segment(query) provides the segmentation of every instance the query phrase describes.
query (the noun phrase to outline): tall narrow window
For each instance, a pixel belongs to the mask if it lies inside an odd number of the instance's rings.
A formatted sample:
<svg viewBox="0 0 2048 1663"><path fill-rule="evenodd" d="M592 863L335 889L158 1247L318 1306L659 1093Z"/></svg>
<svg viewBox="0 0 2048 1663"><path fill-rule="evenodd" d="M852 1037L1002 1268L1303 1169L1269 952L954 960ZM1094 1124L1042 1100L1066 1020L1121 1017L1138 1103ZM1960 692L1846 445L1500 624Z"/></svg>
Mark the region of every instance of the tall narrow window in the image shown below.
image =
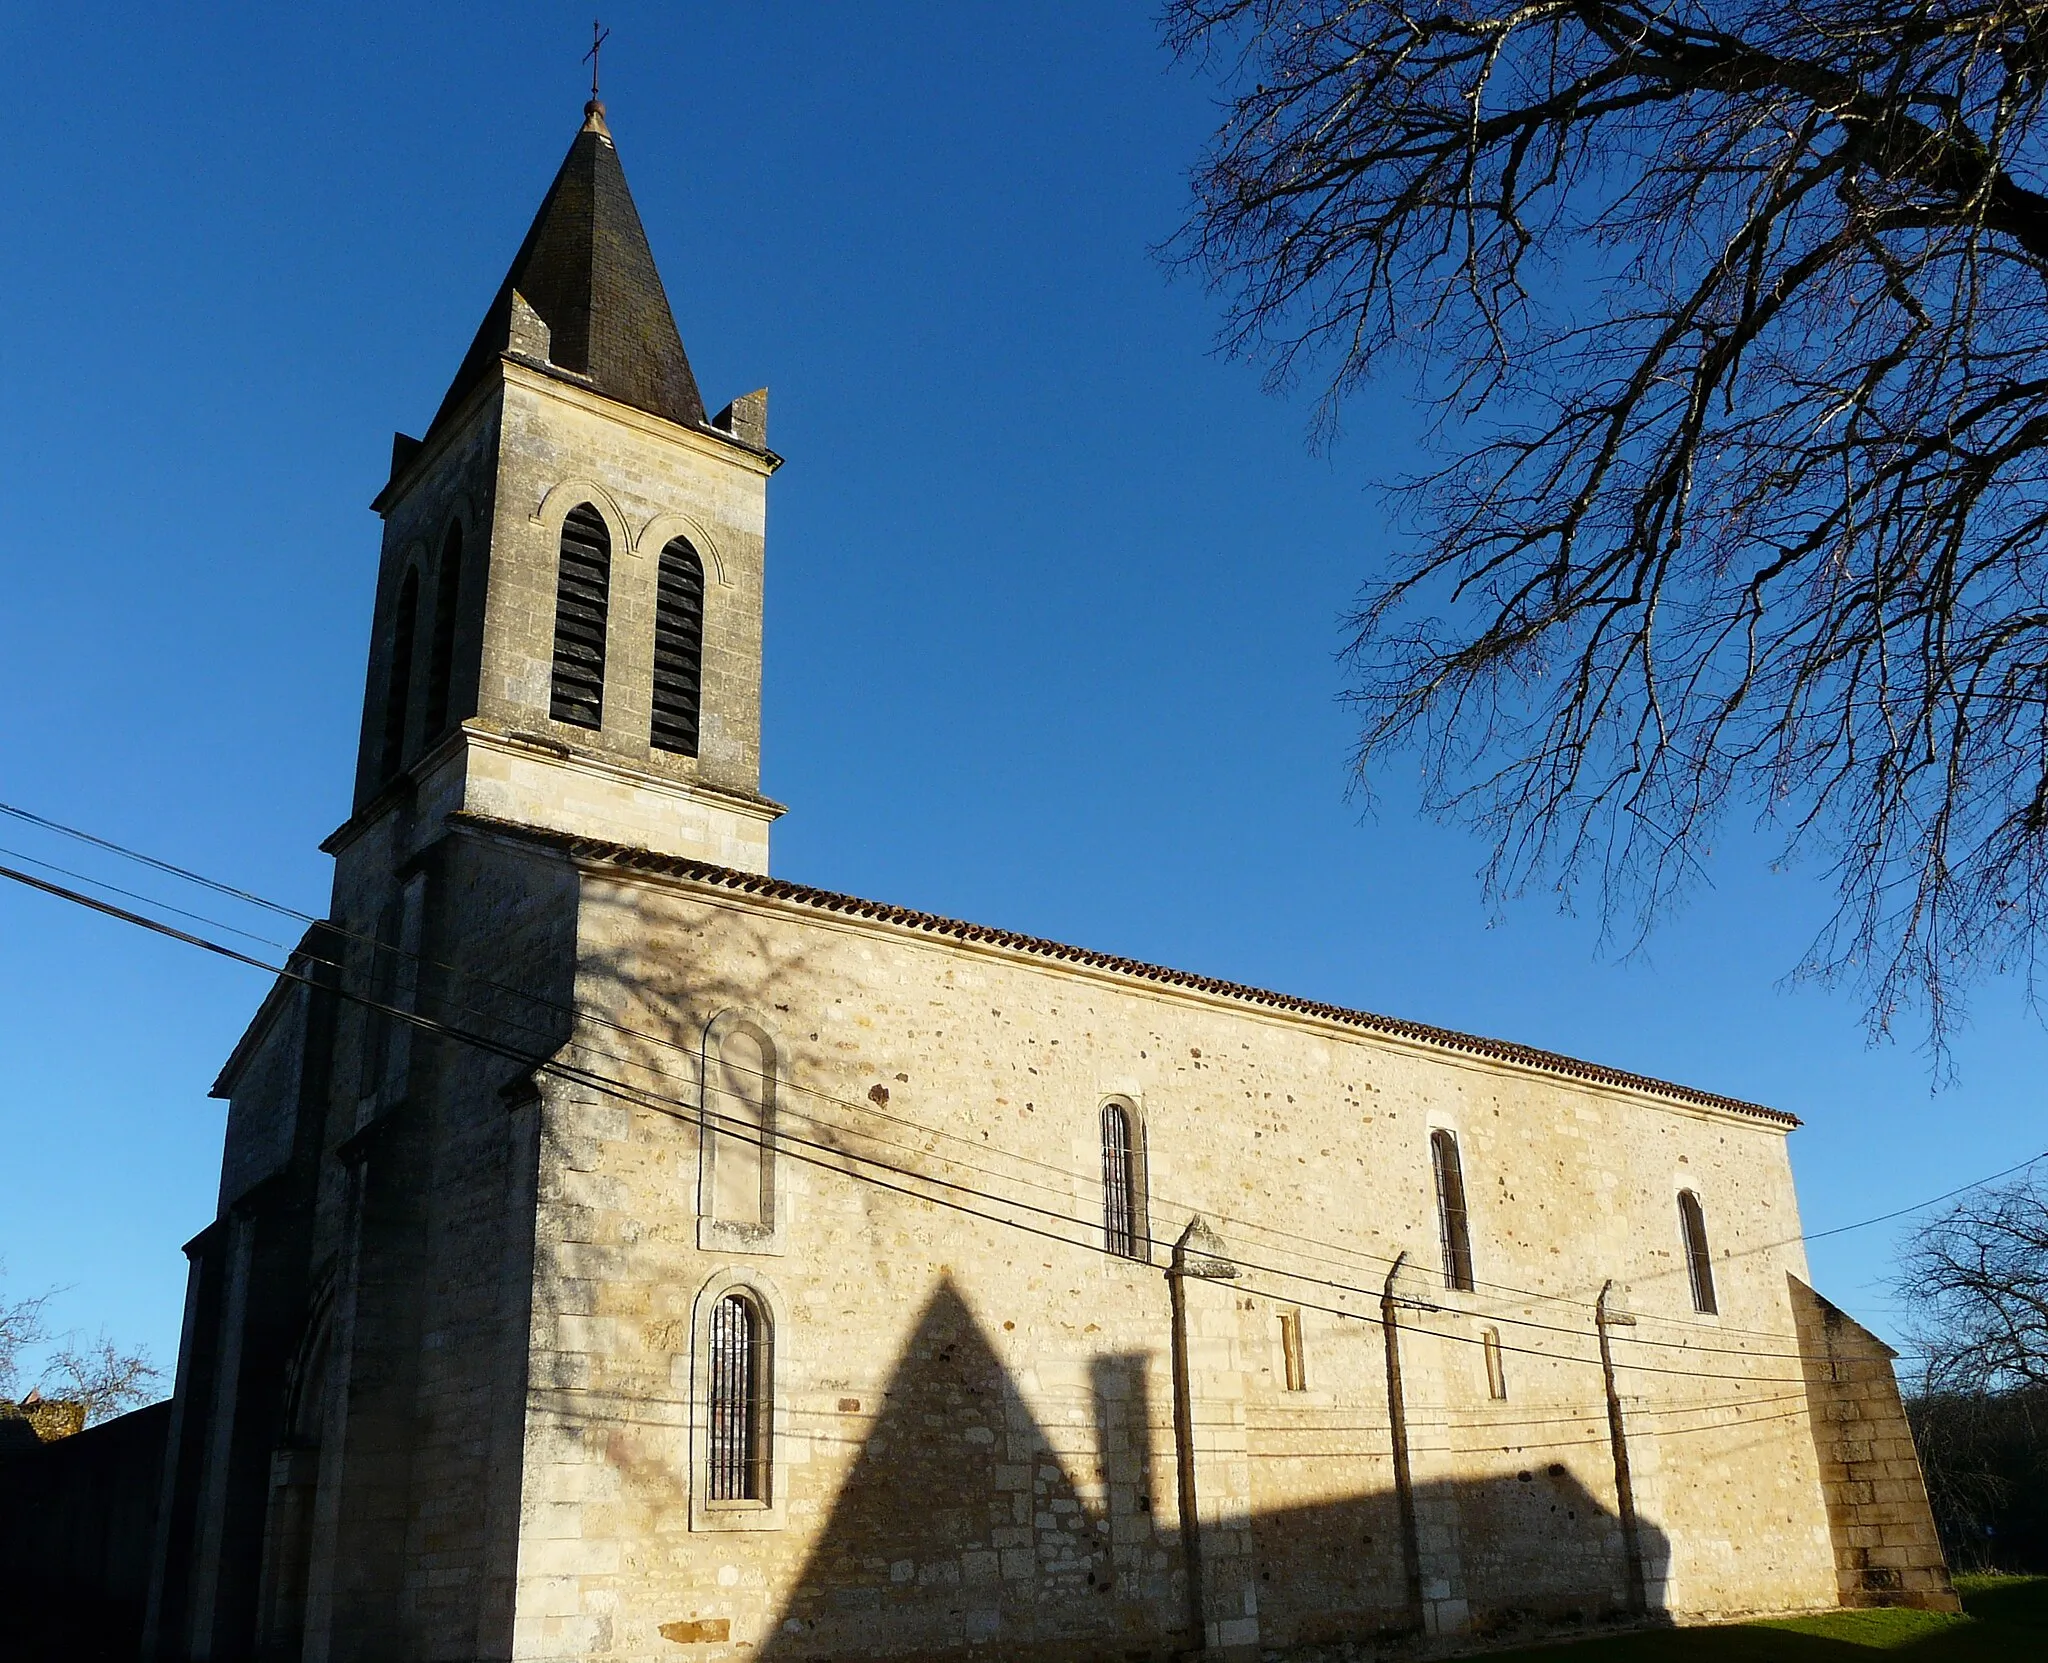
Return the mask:
<svg viewBox="0 0 2048 1663"><path fill-rule="evenodd" d="M1101 1137L1105 1238L1107 1252L1129 1258L1140 1257L1136 1190L1136 1179L1131 1117L1123 1105L1113 1102L1104 1105L1101 1112Z"/></svg>
<svg viewBox="0 0 2048 1663"><path fill-rule="evenodd" d="M1445 1287L1455 1290L1472 1291L1474 1282L1466 1197L1456 1137L1446 1129L1432 1132L1431 1143L1439 1216Z"/></svg>
<svg viewBox="0 0 2048 1663"><path fill-rule="evenodd" d="M457 612L459 607L463 544L460 521L450 524L440 554L429 657L426 720L425 732L428 743L438 737L449 720Z"/></svg>
<svg viewBox="0 0 2048 1663"><path fill-rule="evenodd" d="M1285 1389L1290 1392L1305 1392L1307 1387L1301 1311L1296 1308L1281 1311L1279 1316L1282 1347Z"/></svg>
<svg viewBox="0 0 2048 1663"><path fill-rule="evenodd" d="M766 1475L769 1432L764 1323L758 1306L742 1292L721 1295L712 1309L710 1325L709 1464L710 1500L766 1502Z"/></svg>
<svg viewBox="0 0 2048 1663"><path fill-rule="evenodd" d="M706 1092L705 1115L709 1129L711 1218L721 1223L757 1230L772 1228L775 1221L772 1154L776 1055L763 1034L744 1026L727 1029L717 1042L715 1073Z"/></svg>
<svg viewBox="0 0 2048 1663"><path fill-rule="evenodd" d="M592 729L601 729L609 594L610 539L608 529L596 509L586 502L568 512L560 538L553 658L551 716L557 721Z"/></svg>
<svg viewBox="0 0 2048 1663"><path fill-rule="evenodd" d="M1481 1335L1489 1398L1496 1401L1505 1401L1508 1396L1502 1344L1498 1328L1483 1329Z"/></svg>
<svg viewBox="0 0 2048 1663"><path fill-rule="evenodd" d="M387 779L397 773L403 762L407 735L419 591L417 568L407 571L392 619L390 659L388 669L380 763L380 777Z"/></svg>
<svg viewBox="0 0 2048 1663"><path fill-rule="evenodd" d="M1692 1191L1686 1190L1678 1195L1678 1207L1689 1272L1693 1300L1697 1313L1716 1314L1718 1309L1708 1241L1701 1203Z"/></svg>
<svg viewBox="0 0 2048 1663"><path fill-rule="evenodd" d="M651 742L656 749L688 756L698 755L702 662L704 575L702 562L688 541L678 537L667 544L660 555L657 579Z"/></svg>

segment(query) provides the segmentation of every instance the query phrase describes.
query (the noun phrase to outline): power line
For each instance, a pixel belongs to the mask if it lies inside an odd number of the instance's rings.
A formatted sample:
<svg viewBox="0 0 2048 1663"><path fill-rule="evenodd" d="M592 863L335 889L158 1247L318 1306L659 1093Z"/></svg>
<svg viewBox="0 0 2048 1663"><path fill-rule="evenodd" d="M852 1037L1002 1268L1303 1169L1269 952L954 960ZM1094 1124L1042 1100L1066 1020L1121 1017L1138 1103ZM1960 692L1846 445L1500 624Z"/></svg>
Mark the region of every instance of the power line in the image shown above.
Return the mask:
<svg viewBox="0 0 2048 1663"><path fill-rule="evenodd" d="M929 1137L936 1137L964 1143L978 1150L983 1147L954 1134L881 1111L878 1106L865 1106L793 1080L781 1079L778 1083L866 1117L880 1118L917 1131ZM1324 1288L1340 1294L1350 1294L1367 1299L1376 1299L1379 1295L1372 1289L1282 1266L1262 1263L1240 1253L1233 1260L1244 1268ZM1688 1352L1695 1355L1704 1354L1732 1356L1755 1360L1799 1360L1802 1354L1797 1352L1784 1353L1764 1352L1746 1348L1705 1346L1692 1342L1676 1340L1656 1340L1635 1336L1635 1343ZM582 1019L586 1014L598 1025L675 1050L686 1052L687 1048L672 1040L618 1024L555 1001L540 1000L544 1005L574 1020ZM929 1155L933 1152L892 1141L862 1127L844 1125L815 1116L804 1115L799 1111L794 1111L801 1118L830 1131L918 1155ZM1486 1320L1539 1331L1560 1334L1575 1339L1585 1338L1586 1330L1544 1323L1529 1317L1497 1312L1474 1313L1460 1308L1458 1314L1479 1316ZM943 1156L934 1156L947 1164L998 1182L1021 1182L1044 1193L1066 1195L1072 1192L1043 1184L1037 1184L1028 1179L1017 1179L989 1168ZM143 896L38 860L33 863L76 879L152 905L166 906L153 897ZM528 1032L552 1038L552 1034L526 1023L521 1023L498 1014L480 1010L471 1005L456 1005L457 1009L486 1021L504 1022ZM579 1051L598 1056L609 1062L628 1067L646 1067L633 1059L571 1038L569 1042ZM1059 1173L1077 1181L1081 1175L1008 1150L997 1150L1009 1158ZM414 958L423 964L437 963L416 954L358 935L359 940L369 940L373 946ZM1088 1223L1053 1209L1032 1208L1031 1210L1045 1212L1079 1228L1089 1228ZM312 962L345 974L345 965L307 952L305 957ZM166 910L223 928L234 929L220 921L167 906ZM1356 1255L1392 1265L1395 1260L1361 1249L1351 1250ZM1213 1211L1208 1215L1230 1223L1244 1224L1253 1229L1261 1228L1255 1224ZM1030 1206L1011 1197L989 1196L1004 1204ZM948 1180L936 1178L927 1173L915 1173L916 1178L929 1182L944 1183ZM1157 1248L1171 1245L1154 1238L1148 1238L1148 1246ZM487 983L508 992L519 993L524 992L499 983ZM976 1191L970 1186L959 1186L973 1193L987 1195L988 1191ZM282 947L283 944L256 937L265 944ZM1169 1207L1177 1205L1172 1199L1162 1197ZM719 1090L706 1082L702 1090ZM456 967L442 965L458 974L462 973ZM656 1070L658 1078L667 1078ZM873 1157L857 1157L869 1161ZM1328 1264L1336 1261L1322 1260Z"/></svg>
<svg viewBox="0 0 2048 1663"><path fill-rule="evenodd" d="M355 1004L428 1033L512 1061L532 1073L547 1072L605 1095L683 1120L715 1120L721 1133L889 1192L1069 1246L1101 1251L1093 1242L915 1188L911 1184L934 1186L1001 1207L1029 1212L1094 1236L1094 1223L1012 1198L993 1195L936 1176L895 1167L874 1157L779 1133L769 1133L702 1105L695 1109L547 1055L540 1055L338 986L330 987L304 972L268 963L249 954L14 869L0 865L0 876L123 922L309 987L321 988ZM1804 1385L1804 1378L1667 1368L1632 1362L1627 1365L1635 1373L1755 1384ZM1498 1343L1503 1352L1557 1362L1599 1367L1599 1359ZM1289 1297L1284 1302L1339 1317L1378 1323L1377 1314ZM1472 1345L1485 1344L1482 1336L1420 1330L1434 1338ZM1396 1306L1433 1314L1442 1308L1399 1295ZM1289 1278L1299 1274L1240 1261L1240 1267ZM1325 1284L1371 1301L1381 1296L1374 1290ZM853 1161L892 1175L888 1178L848 1168ZM1278 1301L1272 1290L1239 1284Z"/></svg>
<svg viewBox="0 0 2048 1663"><path fill-rule="evenodd" d="M356 932L100 836L10 804L0 803L0 812L81 841L267 910L321 927L341 937L370 944L375 950L401 956L546 1008L579 1023L603 1027L641 1041L691 1055L691 1049L670 1038L614 1022L596 1013L490 979L478 972L430 959L421 953ZM862 1117L889 1121L927 1138L948 1141L1059 1175L1072 1183L1084 1182L1086 1175L1018 1152L976 1144L958 1134L882 1110L879 1105L857 1104L814 1087L787 1082L807 1095L852 1111ZM1904 1216L2021 1170L2044 1157L2038 1155L1985 1178L1907 1207L1825 1231L1758 1245L1731 1256L1748 1256L1803 1240L1819 1240ZM1394 1258L1364 1248L1331 1242L1204 1208L1222 1223L1383 1265L1392 1265ZM72 878L272 946L284 946L233 926L27 856L16 856ZM1738 1334L1798 1343L1799 1335L1775 1330L1745 1329L1720 1322L1702 1323L1675 1316L1645 1312L1639 1318L1666 1327L1690 1328L1726 1337ZM1636 1338L1634 1343L1752 1358L1797 1358L1801 1353L1773 1353L1738 1347L1711 1347L1689 1341ZM1493 1292L1583 1309L1591 1303L1585 1298L1482 1280L1478 1284ZM1050 1193L1065 1193L1055 1188L950 1157L935 1156L967 1171L1008 1183L1020 1183ZM1269 1272L1368 1297L1372 1290L1275 1266L1254 1266ZM1578 1336L1583 1330L1538 1322L1530 1317L1493 1312L1492 1319L1517 1326ZM843 1127L808 1116L819 1125L889 1147L905 1148L860 1127ZM578 1048L612 1061L632 1066L632 1060L573 1039ZM487 1020L504 1021L502 1016L477 1010L472 1006L457 1006ZM1299 1259L1331 1265L1343 1262L1296 1252ZM1159 1198L1169 1206L1182 1205L1169 1196Z"/></svg>

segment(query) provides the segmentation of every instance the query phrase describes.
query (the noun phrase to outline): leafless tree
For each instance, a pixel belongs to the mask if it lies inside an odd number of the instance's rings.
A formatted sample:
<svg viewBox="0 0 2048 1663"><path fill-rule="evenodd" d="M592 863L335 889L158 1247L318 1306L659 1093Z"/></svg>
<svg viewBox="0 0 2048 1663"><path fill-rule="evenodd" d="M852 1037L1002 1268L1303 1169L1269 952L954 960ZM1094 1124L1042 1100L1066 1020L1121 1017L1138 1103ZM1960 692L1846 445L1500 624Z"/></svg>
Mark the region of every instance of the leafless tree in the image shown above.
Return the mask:
<svg viewBox="0 0 2048 1663"><path fill-rule="evenodd" d="M22 1354L46 1342L48 1337L43 1314L50 1295L45 1294L16 1300L0 1299L0 1398L14 1398L19 1390Z"/></svg>
<svg viewBox="0 0 2048 1663"><path fill-rule="evenodd" d="M58 1339L57 1347L47 1355L31 1389L46 1399L84 1404L86 1424L93 1424L155 1398L163 1376L145 1351L126 1351L115 1344L104 1330L90 1343L80 1343L75 1336L52 1336L45 1316L52 1292L9 1301L0 1298L0 1398L14 1399L21 1390L23 1356Z"/></svg>
<svg viewBox="0 0 2048 1663"><path fill-rule="evenodd" d="M2048 893L2048 217L2042 97L2048 82L2048 4L2029 0L1167 0L1170 43L1220 77L1229 113L1195 175L1195 207L1176 253L1229 296L1226 345L1267 362L1276 381L1320 377L1323 432L1368 377L1402 364L1434 403L1440 462L1396 491L1407 534L1362 595L1350 648L1364 786L1397 751L1420 756L1427 806L1489 835L1494 896L1543 880L1598 895L1604 924L1631 946L1690 881L1738 802L1831 870L1839 905L1799 970L1860 987L1876 1032L1918 1011L1939 1055L1970 980L2008 967L2032 979Z"/></svg>
<svg viewBox="0 0 2048 1663"><path fill-rule="evenodd" d="M162 1376L145 1352L123 1351L103 1329L95 1339L85 1343L69 1337L50 1357L39 1387L44 1396L84 1404L88 1426L155 1399Z"/></svg>
<svg viewBox="0 0 2048 1663"><path fill-rule="evenodd" d="M1972 1192L1943 1215L1915 1231L1903 1259L1895 1288L1912 1313L1911 1334L1923 1358L1922 1396L1985 1396L2048 1387L2048 1175L2042 1162L2013 1184Z"/></svg>

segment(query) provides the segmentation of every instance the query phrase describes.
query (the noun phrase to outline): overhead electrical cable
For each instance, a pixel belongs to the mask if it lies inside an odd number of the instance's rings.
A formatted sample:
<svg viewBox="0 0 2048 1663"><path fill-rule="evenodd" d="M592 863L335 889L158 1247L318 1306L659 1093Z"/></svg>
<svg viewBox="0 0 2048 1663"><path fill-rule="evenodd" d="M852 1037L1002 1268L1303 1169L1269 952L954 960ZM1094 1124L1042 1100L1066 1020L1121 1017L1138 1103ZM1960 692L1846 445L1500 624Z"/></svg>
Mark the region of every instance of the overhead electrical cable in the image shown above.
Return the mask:
<svg viewBox="0 0 2048 1663"><path fill-rule="evenodd" d="M552 1010L576 1021L612 1030L630 1038L694 1056L694 1049L669 1037L634 1028L550 998L364 935L176 864L10 804L0 803L0 812L74 838L155 869L373 947L377 951L399 955ZM871 1103L856 1103L817 1088L790 1081L796 1090L869 1119L888 1120L927 1138L942 1139L1058 1174L1071 1182L1085 1182L1087 1175L1014 1151L977 1143L957 1133L890 1113ZM2037 1155L1985 1178L1924 1201L1861 1221L1753 1247L1727 1257L1745 1256L1803 1240L1818 1240L1901 1217L2017 1172L2045 1157ZM1346 1244L1334 1243L1208 1209L1200 1209L1222 1223L1319 1247L1378 1264L1392 1265L1393 1256ZM273 946L284 945L218 921L27 856L17 856L70 877ZM1664 1326L1693 1328L1725 1337L1741 1334L1797 1343L1799 1335L1772 1330L1746 1329L1719 1322L1707 1323L1646 1311L1639 1318ZM1593 1303L1584 1297L1481 1280L1480 1285L1494 1292L1585 1309ZM1706 1347L1683 1340L1658 1341L1635 1336L1632 1343L1755 1358L1798 1357L1800 1353L1773 1353L1742 1348ZM1001 1181L1021 1183L1053 1193L1065 1192L924 1149L917 1152ZM1584 1330L1540 1323L1529 1317L1490 1312L1498 1320L1519 1326L1577 1335ZM1261 1265L1271 1273L1317 1282L1324 1286L1362 1294L1371 1292L1329 1279L1309 1277L1300 1272ZM808 1117L837 1131L900 1149L860 1127L845 1127ZM584 1045L596 1055L633 1067L633 1060ZM507 1020L500 1014L460 1007L494 1022ZM1168 1208L1188 1205L1162 1195L1158 1200ZM1336 1265L1344 1261L1323 1259L1322 1263ZM1298 1254L1301 1259L1313 1260L1314 1255Z"/></svg>
<svg viewBox="0 0 2048 1663"><path fill-rule="evenodd" d="M720 1133L907 1198L939 1206L1064 1245L1099 1254L1095 1222L889 1164L874 1157L778 1132L764 1133L755 1125L720 1112L667 1099L550 1056L537 1054L342 987L332 987L289 965L269 964L255 956L15 869L0 865L0 876L63 900L272 975L317 988L429 1034L490 1053L537 1074L544 1071L625 1102L691 1122L709 1119ZM1635 1373L1751 1384L1805 1385L1804 1378L1667 1368L1631 1360L1626 1366ZM1344 1318L1378 1323L1377 1311L1323 1304L1252 1288L1270 1299ZM1551 1361L1599 1367L1599 1359L1495 1342L1502 1352ZM1000 1208L1034 1214L1082 1232L1081 1238L955 1199L965 1195ZM1419 1296L1396 1294L1395 1307L1426 1313L1444 1310ZM1298 1280L1321 1281L1279 1268L1232 1260L1241 1269ZM1324 1286L1377 1303L1383 1291L1324 1282ZM1428 1330L1429 1337L1473 1345L1486 1344L1484 1337ZM930 1186L956 1193L938 1196L910 1185ZM891 1176L850 1169L851 1161ZM1592 1333L1556 1330L1587 1341Z"/></svg>
<svg viewBox="0 0 2048 1663"><path fill-rule="evenodd" d="M311 926L315 924L348 940L369 944L379 951L399 955L522 999L650 1043L687 1051L687 1047L665 1036L651 1034L610 1021L596 1012L582 1011L541 994L493 980L477 971L446 963L346 927L129 846L16 805L0 802L0 813L72 838L122 857ZM1392 1265L1394 1256L1290 1232L1282 1228L1220 1213L1213 1214L1219 1221L1319 1247L1379 1264ZM1590 1308L1593 1301L1589 1297L1532 1289L1477 1278L1477 1285L1517 1297L1570 1305L1576 1309ZM1744 1250L1745 1254L1772 1250L1796 1240L1808 1241L1861 1229L1934 1204L1931 1200L1873 1218ZM1697 1323L1685 1318L1659 1315L1652 1319L1666 1325L1694 1327L1724 1335L1741 1332L1756 1336L1797 1342L1798 1335L1770 1330L1742 1330L1722 1322ZM1018 1152L1006 1151L1005 1158L1042 1167L1072 1179L1086 1176ZM904 1121L925 1135L967 1142L958 1134L919 1123ZM2030 1160L1933 1200L1941 1200L2022 1169ZM208 920L244 936L250 934L215 920ZM858 1112L871 1113L864 1105L846 1104ZM261 937L253 937L270 945L283 945ZM174 913L181 910L158 902ZM1165 1197L1166 1204L1173 1205L1173 1198Z"/></svg>

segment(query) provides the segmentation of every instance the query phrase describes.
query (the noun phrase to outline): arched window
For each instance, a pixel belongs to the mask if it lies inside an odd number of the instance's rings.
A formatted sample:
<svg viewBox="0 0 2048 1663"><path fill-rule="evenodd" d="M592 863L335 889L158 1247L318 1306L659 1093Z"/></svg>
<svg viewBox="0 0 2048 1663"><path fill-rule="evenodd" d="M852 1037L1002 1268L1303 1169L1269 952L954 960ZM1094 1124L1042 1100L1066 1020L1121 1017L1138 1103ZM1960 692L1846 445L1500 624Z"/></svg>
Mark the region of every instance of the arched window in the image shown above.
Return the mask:
<svg viewBox="0 0 2048 1663"><path fill-rule="evenodd" d="M1692 1191L1684 1190L1678 1195L1678 1209L1688 1266L1693 1300L1697 1313L1716 1314L1718 1310L1708 1241L1701 1203Z"/></svg>
<svg viewBox="0 0 2048 1663"><path fill-rule="evenodd" d="M710 1163L709 1212L716 1222L752 1230L771 1230L775 1221L772 1154L775 1110L776 1057L772 1042L751 1025L730 1027L719 1034L715 1049L715 1071L709 1081L704 1107Z"/></svg>
<svg viewBox="0 0 2048 1663"><path fill-rule="evenodd" d="M428 741L438 738L449 719L457 614L459 603L464 541L459 521L450 524L441 549L429 655L427 704L425 733Z"/></svg>
<svg viewBox="0 0 2048 1663"><path fill-rule="evenodd" d="M397 773L403 762L407 738L409 699L415 642L419 584L417 568L409 569L403 581L391 626L391 654L388 667L379 775L386 779Z"/></svg>
<svg viewBox="0 0 2048 1663"><path fill-rule="evenodd" d="M553 657L551 716L558 721L590 729L601 729L609 594L610 537L604 521L595 508L586 502L568 512L560 537Z"/></svg>
<svg viewBox="0 0 2048 1663"><path fill-rule="evenodd" d="M1467 1205L1460 1158L1455 1136L1447 1130L1437 1130L1430 1135L1438 1206L1445 1286L1453 1290L1472 1291L1474 1284Z"/></svg>
<svg viewBox="0 0 2048 1663"><path fill-rule="evenodd" d="M709 1343L709 1497L714 1502L766 1502L770 1427L767 1331L761 1307L744 1292L730 1292L718 1298L711 1312Z"/></svg>
<svg viewBox="0 0 2048 1663"><path fill-rule="evenodd" d="M1132 1122L1128 1110L1117 1102L1103 1104L1100 1123L1103 1181L1105 1245L1109 1253L1131 1258L1141 1257L1138 1213L1135 1153Z"/></svg>
<svg viewBox="0 0 2048 1663"><path fill-rule="evenodd" d="M704 574L701 560L686 539L672 539L660 553L657 580L651 743L656 749L688 756L698 755L702 662Z"/></svg>

